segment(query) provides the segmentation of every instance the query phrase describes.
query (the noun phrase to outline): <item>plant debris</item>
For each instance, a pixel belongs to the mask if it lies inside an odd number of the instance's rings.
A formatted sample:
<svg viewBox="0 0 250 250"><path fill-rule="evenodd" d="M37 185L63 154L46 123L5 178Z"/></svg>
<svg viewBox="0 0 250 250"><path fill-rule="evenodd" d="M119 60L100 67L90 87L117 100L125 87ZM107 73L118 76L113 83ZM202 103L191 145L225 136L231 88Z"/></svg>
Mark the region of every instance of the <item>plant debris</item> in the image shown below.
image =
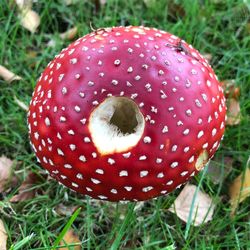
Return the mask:
<svg viewBox="0 0 250 250"><path fill-rule="evenodd" d="M230 98L234 98L234 99L238 100L240 96L240 89L237 85L236 87L236 81L233 79L229 80L226 80L222 81L222 86L224 90L225 97L228 99Z"/></svg>
<svg viewBox="0 0 250 250"><path fill-rule="evenodd" d="M0 159L0 193L4 191L7 183L8 183L11 176L12 170L13 161L4 156L1 156Z"/></svg>
<svg viewBox="0 0 250 250"><path fill-rule="evenodd" d="M14 95L14 99L18 106L24 110L24 111L28 111L28 107L25 103L21 101L15 96Z"/></svg>
<svg viewBox="0 0 250 250"><path fill-rule="evenodd" d="M22 78L9 70L3 66L1 64L0 67L0 77L2 78L9 83L10 83L15 80L21 80Z"/></svg>
<svg viewBox="0 0 250 250"><path fill-rule="evenodd" d="M77 34L78 29L77 29L76 25L75 27L71 28L68 30L60 34L60 38L63 40L73 40Z"/></svg>
<svg viewBox="0 0 250 250"><path fill-rule="evenodd" d="M36 194L37 188L34 187L41 179L38 175L32 172L30 172L27 176L26 178L18 189L18 193L11 198L10 201L11 202L16 203L14 202L19 202L34 198Z"/></svg>

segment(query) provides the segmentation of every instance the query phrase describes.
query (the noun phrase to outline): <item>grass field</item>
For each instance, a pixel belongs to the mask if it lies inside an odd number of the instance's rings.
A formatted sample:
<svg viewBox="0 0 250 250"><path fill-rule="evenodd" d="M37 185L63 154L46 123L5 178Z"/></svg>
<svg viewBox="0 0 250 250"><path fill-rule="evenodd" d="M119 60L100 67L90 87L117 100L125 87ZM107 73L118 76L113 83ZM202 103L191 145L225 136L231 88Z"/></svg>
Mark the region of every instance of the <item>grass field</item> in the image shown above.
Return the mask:
<svg viewBox="0 0 250 250"><path fill-rule="evenodd" d="M217 249L250 249L250 198L246 199L239 207L235 216L231 219L228 192L229 183L245 169L250 152L250 3L246 1L234 0L208 1L173 1L157 0L145 5L144 1L128 0L124 1L112 0L96 8L95 1L74 1L68 6L62 1L35 1L32 8L41 16L41 23L36 33L32 34L21 26L18 18L16 5L12 1L2 0L0 4L0 63L22 77L22 80L10 83L0 80L0 154L15 160L14 170L18 180L18 184L0 196L0 217L4 221L8 236L8 246L16 245L27 236L31 236L19 249L50 249L59 234L70 219L70 215L60 215L55 208L60 204L67 206L81 206L82 209L72 226L82 242L82 249L175 249ZM201 185L201 190L213 197L216 207L212 221L198 227L186 224L167 210L181 191L177 190L170 195L140 204L120 204L95 201L76 194L51 180L43 181L31 188L39 188L35 198L13 204L9 201L16 193L18 187L29 171L43 173L30 148L26 123L26 112L16 103L15 98L28 105L38 77L50 60L71 41L60 39L59 34L74 26L79 27L76 38L90 32L90 21L94 27L126 25L143 25L162 29L181 37L204 54L208 53L212 55L211 63L220 80L233 79L240 88L241 121L239 125L227 127L224 140L217 154L217 164L223 170L223 157L228 156L233 157L233 169L227 177L222 173L220 184L214 185L208 175L201 174L193 179L192 183ZM46 45L52 38L55 42L54 48Z"/></svg>

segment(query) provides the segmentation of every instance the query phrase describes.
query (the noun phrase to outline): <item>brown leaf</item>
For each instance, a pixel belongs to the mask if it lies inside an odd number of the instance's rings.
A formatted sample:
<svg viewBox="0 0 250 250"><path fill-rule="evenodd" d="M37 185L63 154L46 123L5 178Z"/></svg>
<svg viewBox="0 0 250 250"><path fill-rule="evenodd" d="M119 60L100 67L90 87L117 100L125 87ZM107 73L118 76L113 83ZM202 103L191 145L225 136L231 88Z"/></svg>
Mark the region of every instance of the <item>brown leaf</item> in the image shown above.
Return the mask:
<svg viewBox="0 0 250 250"><path fill-rule="evenodd" d="M8 183L9 179L11 175L12 169L13 161L4 156L1 156L0 159L0 193L4 191L7 183Z"/></svg>
<svg viewBox="0 0 250 250"><path fill-rule="evenodd" d="M3 221L0 219L0 249L2 250L6 250L7 248L7 235L4 225Z"/></svg>
<svg viewBox="0 0 250 250"><path fill-rule="evenodd" d="M61 204L57 205L55 209L58 214L65 216L71 216L74 212L79 206L65 206L64 204L60 203Z"/></svg>
<svg viewBox="0 0 250 250"><path fill-rule="evenodd" d="M240 107L239 103L236 99L232 98L228 98L230 99L227 99L227 117L226 124L231 126L236 125L240 123Z"/></svg>
<svg viewBox="0 0 250 250"><path fill-rule="evenodd" d="M215 204L213 204L212 199L206 194L198 190L196 194L196 190L197 188L195 185L187 184L176 199L174 203L169 209L172 213L176 213L177 216L185 222L187 222L189 217L190 210L192 206L193 202L194 202L194 205L191 217L195 227L203 223L210 221L212 218L215 207ZM196 195L195 199L194 197Z"/></svg>
<svg viewBox="0 0 250 250"><path fill-rule="evenodd" d="M247 167L245 172L240 174L238 177L234 179L229 188L229 192L231 208L231 216L233 216L234 215L239 203L240 203L245 200L249 195L250 197L250 168L248 167ZM249 163L250 161L250 157L248 161Z"/></svg>
<svg viewBox="0 0 250 250"><path fill-rule="evenodd" d="M71 249L77 250L81 250L81 241L80 241L78 236L77 236L73 230L73 229L70 228L66 233L63 238L64 239L60 242L60 246L64 246L57 249L64 250L69 250L70 248L71 247L67 247L67 245L73 244L77 244L78 243L79 245L74 246L74 249L72 246Z"/></svg>
<svg viewBox="0 0 250 250"><path fill-rule="evenodd" d="M15 74L3 66L0 65L0 77L1 77L6 81L9 83L15 80L19 80L23 79L19 76Z"/></svg>
<svg viewBox="0 0 250 250"><path fill-rule="evenodd" d="M214 184L218 184L222 181L221 177L222 177L226 178L229 173L231 172L233 164L234 159L232 157L228 156L224 156L219 158L217 155L214 159L209 162L209 166L208 169L207 174L211 179ZM222 175L223 173L223 177Z"/></svg>
<svg viewBox="0 0 250 250"><path fill-rule="evenodd" d="M78 27L74 27L70 29L65 32L60 34L60 38L63 40L70 40L74 39L77 34L78 29L76 28Z"/></svg>
<svg viewBox="0 0 250 250"><path fill-rule="evenodd" d="M33 187L34 185L38 183L41 179L38 175L32 172L30 172L24 181L18 189L18 193L11 198L10 201L11 202L19 202L34 198L36 193L36 188Z"/></svg>
<svg viewBox="0 0 250 250"><path fill-rule="evenodd" d="M34 33L37 29L40 24L40 16L34 11L30 9L24 9L26 10L21 10L20 15L19 14L20 18L21 25L32 33Z"/></svg>

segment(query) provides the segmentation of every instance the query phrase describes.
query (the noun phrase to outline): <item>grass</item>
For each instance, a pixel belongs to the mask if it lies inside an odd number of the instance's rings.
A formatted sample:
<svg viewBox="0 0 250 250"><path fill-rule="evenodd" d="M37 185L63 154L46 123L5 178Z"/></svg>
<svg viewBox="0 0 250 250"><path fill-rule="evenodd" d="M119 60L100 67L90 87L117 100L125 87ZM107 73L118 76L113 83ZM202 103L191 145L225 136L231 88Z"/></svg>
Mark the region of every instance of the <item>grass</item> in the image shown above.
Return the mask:
<svg viewBox="0 0 250 250"><path fill-rule="evenodd" d="M55 212L55 207L59 204L80 206L82 210L71 226L79 235L84 249L174 249L174 245L178 249L250 249L250 213L249 198L240 206L235 217L230 219L230 209L228 201L228 187L230 182L244 170L250 152L249 148L250 138L249 126L250 122L250 31L245 28L250 19L250 9L243 9L247 1L234 0L220 1L173 1L157 0L146 6L142 1L130 0L123 1L111 0L97 10L93 1L72 1L78 3L67 6L61 1L36 1L33 7L41 17L41 24L37 33L33 34L22 28L19 21L15 4L11 1L3 0L0 4L0 63L24 78L10 84L0 79L0 155L5 155L16 161L15 169L21 182L29 171L41 172L41 168L35 159L29 145L26 123L26 113L15 103L15 96L28 105L36 80L49 61L64 47L68 45L70 41L62 41L58 34L75 25L78 27L78 38L90 31L90 22L96 27L124 25L138 25L153 26L176 34L204 53L210 53L213 57L211 63L220 79L234 79L241 90L240 102L241 110L241 124L227 128L224 140L217 154L219 159L230 155L234 160L233 169L228 177L222 175L222 181L217 185L213 184L208 175L198 175L191 181L212 197L216 204L215 213L212 222L194 228L190 223L187 225L167 210L181 190L176 191L167 196L145 202L140 209L135 209L139 204L120 204L95 201L76 194L51 180L39 185L42 191L33 199L15 204L10 203L9 199L16 193L17 188L13 188L10 192L1 194L0 215L6 226L8 237L8 246L21 245L20 249L51 249L58 236L70 219ZM49 47L45 44L51 39L56 39L55 47ZM36 58L30 57L30 51L36 51ZM223 163L219 162L220 167L224 168Z"/></svg>

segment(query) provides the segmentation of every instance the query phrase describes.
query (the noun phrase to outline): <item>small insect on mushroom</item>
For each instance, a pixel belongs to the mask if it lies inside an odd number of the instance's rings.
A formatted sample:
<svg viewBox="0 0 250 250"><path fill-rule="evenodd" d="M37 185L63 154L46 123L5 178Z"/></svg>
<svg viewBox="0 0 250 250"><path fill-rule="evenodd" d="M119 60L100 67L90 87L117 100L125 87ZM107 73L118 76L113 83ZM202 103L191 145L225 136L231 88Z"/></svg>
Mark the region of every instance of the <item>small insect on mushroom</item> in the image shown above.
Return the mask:
<svg viewBox="0 0 250 250"><path fill-rule="evenodd" d="M38 80L29 108L28 121L31 144L39 162L55 179L77 192L88 195L94 198L115 201L125 200L134 201L150 199L170 192L184 183L201 170L213 156L220 144L225 128L225 99L221 85L211 67L196 49L172 34L153 28L128 26L108 28L96 30L74 42L60 52L48 65Z"/></svg>

